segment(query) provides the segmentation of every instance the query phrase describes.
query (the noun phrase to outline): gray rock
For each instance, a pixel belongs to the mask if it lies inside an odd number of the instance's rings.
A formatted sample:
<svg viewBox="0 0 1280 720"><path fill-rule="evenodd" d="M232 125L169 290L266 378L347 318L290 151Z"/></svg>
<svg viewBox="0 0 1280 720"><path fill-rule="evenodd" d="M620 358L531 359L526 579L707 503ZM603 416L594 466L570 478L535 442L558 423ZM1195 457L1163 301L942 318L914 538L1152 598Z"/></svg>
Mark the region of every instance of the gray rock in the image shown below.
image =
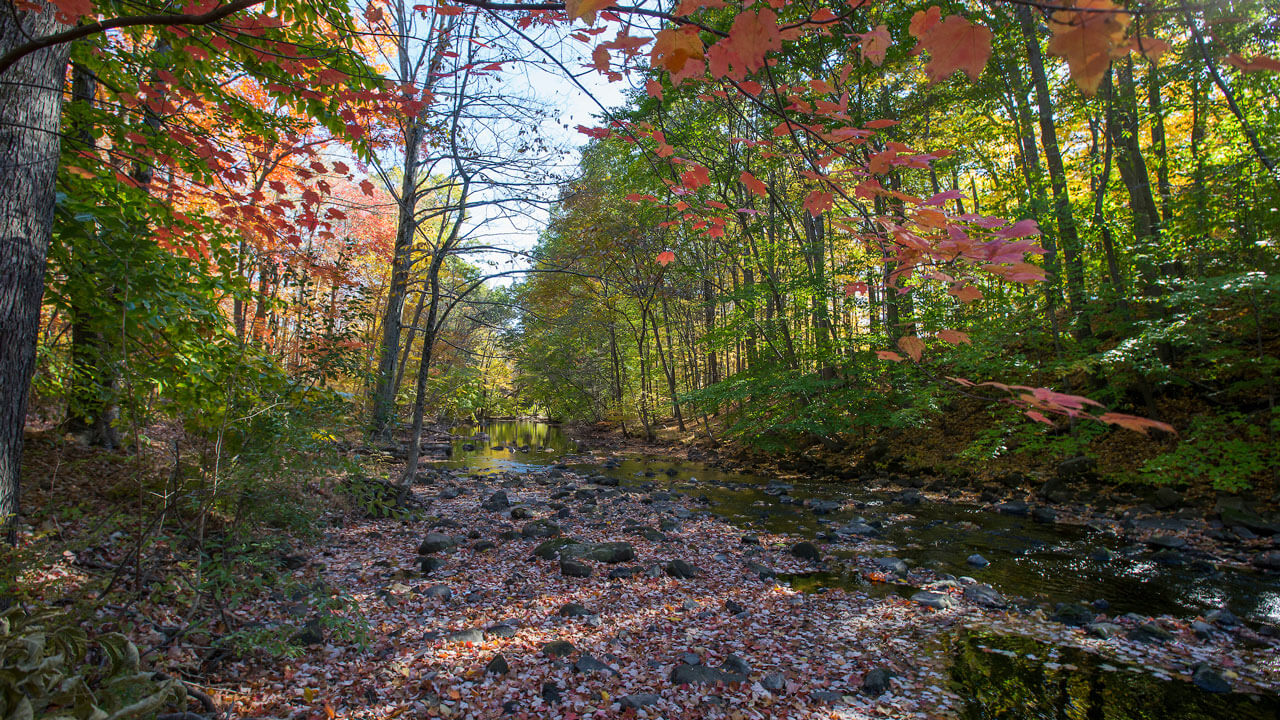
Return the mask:
<svg viewBox="0 0 1280 720"><path fill-rule="evenodd" d="M442 533L434 532L428 532L418 547L418 554L423 555L440 552L451 548L456 545L456 541L449 536Z"/></svg>
<svg viewBox="0 0 1280 720"><path fill-rule="evenodd" d="M1218 694L1231 692L1231 686L1223 676L1204 663L1200 663L1195 666L1192 677L1192 681L1197 687L1206 692Z"/></svg>
<svg viewBox="0 0 1280 720"><path fill-rule="evenodd" d="M1258 514L1245 509L1227 506L1220 508L1219 515L1224 525L1229 527L1238 526L1246 528L1255 534L1268 536L1280 533L1280 522L1265 519Z"/></svg>
<svg viewBox="0 0 1280 720"><path fill-rule="evenodd" d="M440 569L446 565L447 561L442 558L431 556L422 556L419 560L421 571L425 574L430 574Z"/></svg>
<svg viewBox="0 0 1280 720"><path fill-rule="evenodd" d="M586 578L591 576L593 572L592 568L586 563L579 560L569 559L560 559L560 570L562 575L569 577Z"/></svg>
<svg viewBox="0 0 1280 720"><path fill-rule="evenodd" d="M862 522L852 521L834 530L837 535L849 536L849 535L865 537L877 537L881 534L879 530L872 526Z"/></svg>
<svg viewBox="0 0 1280 720"><path fill-rule="evenodd" d="M864 677L861 687L862 692L871 697L879 697L889 690L891 686L891 681L893 674L888 668L882 667L878 667L869 671Z"/></svg>
<svg viewBox="0 0 1280 720"><path fill-rule="evenodd" d="M634 547L630 543L622 542L606 542L592 545L589 556L593 559L602 562L612 564L631 561L635 559L636 555Z"/></svg>
<svg viewBox="0 0 1280 720"><path fill-rule="evenodd" d="M966 560L967 564L978 568L986 567L991 563L980 554L975 553L969 556Z"/></svg>
<svg viewBox="0 0 1280 720"><path fill-rule="evenodd" d="M688 579L695 578L702 574L699 569L685 561L680 559L676 559L666 563L663 567L664 572L671 577L679 579Z"/></svg>
<svg viewBox="0 0 1280 720"><path fill-rule="evenodd" d="M702 665L690 665L681 663L674 667L669 677L670 682L677 685L696 684L710 684L740 682L746 682L746 676Z"/></svg>
<svg viewBox="0 0 1280 720"><path fill-rule="evenodd" d="M566 657L576 652L576 648L572 643L562 640L555 640L547 643L542 646L541 651L544 655L554 658Z"/></svg>
<svg viewBox="0 0 1280 720"><path fill-rule="evenodd" d="M487 664L484 671L489 674L500 675L506 675L510 670L509 664L502 654L498 652Z"/></svg>
<svg viewBox="0 0 1280 720"><path fill-rule="evenodd" d="M577 603L567 603L560 608L557 612L562 617L574 617L587 616L593 614L589 610L582 605Z"/></svg>
<svg viewBox="0 0 1280 720"><path fill-rule="evenodd" d="M879 557L872 559L873 564L883 571L892 573L903 576L907 575L909 571L908 567L905 561L899 558L893 557Z"/></svg>
<svg viewBox="0 0 1280 720"><path fill-rule="evenodd" d="M1089 635L1103 639L1109 639L1117 636L1123 632L1123 627L1114 623L1106 622L1094 622L1085 626L1085 630Z"/></svg>
<svg viewBox="0 0 1280 720"><path fill-rule="evenodd" d="M1093 477L1097 462L1092 458L1082 455L1066 459L1059 464L1056 469L1057 476L1065 480L1088 479Z"/></svg>
<svg viewBox="0 0 1280 720"><path fill-rule="evenodd" d="M547 682L542 685L540 693L543 700L549 705L554 705L559 704L562 700L559 686L552 682Z"/></svg>
<svg viewBox="0 0 1280 720"><path fill-rule="evenodd" d="M807 504L812 512L819 515L832 513L841 509L842 505L838 502L827 500L810 500Z"/></svg>
<svg viewBox="0 0 1280 720"><path fill-rule="evenodd" d="M735 600L731 599L727 599L724 604L725 609L731 614L735 615L746 612L746 608Z"/></svg>
<svg viewBox="0 0 1280 720"><path fill-rule="evenodd" d="M1171 487L1163 486L1157 489L1154 494L1152 500L1152 504L1156 509L1165 510L1171 509L1183 505L1183 495Z"/></svg>
<svg viewBox="0 0 1280 720"><path fill-rule="evenodd" d="M498 623L485 628L484 633L486 637L494 637L505 638L512 637L517 634L518 628L505 623Z"/></svg>
<svg viewBox="0 0 1280 720"><path fill-rule="evenodd" d="M701 665L701 658L695 653L686 651L679 654L678 659L682 663L690 665Z"/></svg>
<svg viewBox="0 0 1280 720"><path fill-rule="evenodd" d="M911 596L911 600L921 605L940 610L947 609L955 606L956 602L954 598L949 594L926 591L920 591Z"/></svg>
<svg viewBox="0 0 1280 720"><path fill-rule="evenodd" d="M615 669L587 653L583 653L575 664L574 668L576 672L587 674L592 673L601 673L619 675L620 673Z"/></svg>
<svg viewBox="0 0 1280 720"><path fill-rule="evenodd" d="M1129 631L1128 636L1130 639L1146 643L1162 643L1170 641L1174 639L1174 635L1161 626L1153 622L1147 622Z"/></svg>
<svg viewBox="0 0 1280 720"><path fill-rule="evenodd" d="M521 520L533 517L533 512L527 507L520 506L511 509L510 516L513 520Z"/></svg>
<svg viewBox="0 0 1280 720"><path fill-rule="evenodd" d="M482 509L493 512L504 510L510 507L511 503L507 493L503 490L498 490L481 504Z"/></svg>
<svg viewBox="0 0 1280 720"><path fill-rule="evenodd" d="M1059 603L1050 619L1068 626L1081 627L1087 626L1095 620L1096 614L1093 610L1079 603Z"/></svg>
<svg viewBox="0 0 1280 720"><path fill-rule="evenodd" d="M1032 519L1036 522L1046 524L1051 524L1057 521L1057 512L1053 508L1041 506L1033 509L1031 513Z"/></svg>
<svg viewBox="0 0 1280 720"><path fill-rule="evenodd" d="M1280 571L1280 550L1271 550L1256 554L1253 559L1253 566L1266 570Z"/></svg>
<svg viewBox="0 0 1280 720"><path fill-rule="evenodd" d="M422 593L424 597L429 598L438 599L446 602L450 600L452 596L451 590L448 585L438 584L429 587Z"/></svg>
<svg viewBox="0 0 1280 720"><path fill-rule="evenodd" d="M844 702L844 694L837 691L819 690L810 692L810 696L814 701L830 704L836 704Z"/></svg>
<svg viewBox="0 0 1280 720"><path fill-rule="evenodd" d="M484 635L481 630L472 628L454 632L447 635L446 640L452 643L482 643L484 640Z"/></svg>
<svg viewBox="0 0 1280 720"><path fill-rule="evenodd" d="M1209 612L1204 618L1209 622L1222 627L1233 627L1239 624L1238 619L1228 609L1220 609Z"/></svg>
<svg viewBox="0 0 1280 720"><path fill-rule="evenodd" d="M772 672L765 675L760 682L762 687L773 693L781 692L786 687L786 679L784 674L780 672Z"/></svg>
<svg viewBox="0 0 1280 720"><path fill-rule="evenodd" d="M661 699L658 695L651 693L638 693L622 696L618 701L620 706L625 709L628 708L637 709L658 703Z"/></svg>
<svg viewBox="0 0 1280 720"><path fill-rule="evenodd" d="M546 540L538 545L533 552L533 556L546 560L551 560L557 558L565 547L572 545L581 545L580 541L571 538L563 537L559 537Z"/></svg>
<svg viewBox="0 0 1280 720"><path fill-rule="evenodd" d="M811 542L802 541L793 545L790 549L791 554L799 559L811 561L815 562L821 560L821 554L817 547Z"/></svg>
<svg viewBox="0 0 1280 720"><path fill-rule="evenodd" d="M1185 538L1177 536L1157 535L1146 538L1145 542L1150 547L1175 550L1185 548L1188 544Z"/></svg>
<svg viewBox="0 0 1280 720"><path fill-rule="evenodd" d="M557 524L547 519L541 519L532 521L523 526L521 530L521 535L527 538L547 538L556 536L560 534L561 530Z"/></svg>
<svg viewBox="0 0 1280 720"><path fill-rule="evenodd" d="M643 567L637 565L627 567L615 568L609 571L607 575L608 579L625 579L637 576L644 571Z"/></svg>
<svg viewBox="0 0 1280 720"><path fill-rule="evenodd" d="M970 584L965 586L963 596L966 601L985 607L998 608L1005 608L1007 603L1003 595L988 584Z"/></svg>
<svg viewBox="0 0 1280 720"><path fill-rule="evenodd" d="M745 564L749 571L756 575L761 579L770 579L776 577L777 573L775 570L755 561L749 561Z"/></svg>
<svg viewBox="0 0 1280 720"><path fill-rule="evenodd" d="M742 658L734 654L729 654L719 668L727 672L742 675L749 675L751 671L749 664Z"/></svg>
<svg viewBox="0 0 1280 720"><path fill-rule="evenodd" d="M1191 623L1191 630L1201 639L1207 639L1211 638L1215 630L1214 626L1207 622L1200 620L1196 620Z"/></svg>
<svg viewBox="0 0 1280 720"><path fill-rule="evenodd" d="M996 509L999 513L1014 516L1026 516L1030 514L1030 507L1025 501L1018 500L997 504Z"/></svg>

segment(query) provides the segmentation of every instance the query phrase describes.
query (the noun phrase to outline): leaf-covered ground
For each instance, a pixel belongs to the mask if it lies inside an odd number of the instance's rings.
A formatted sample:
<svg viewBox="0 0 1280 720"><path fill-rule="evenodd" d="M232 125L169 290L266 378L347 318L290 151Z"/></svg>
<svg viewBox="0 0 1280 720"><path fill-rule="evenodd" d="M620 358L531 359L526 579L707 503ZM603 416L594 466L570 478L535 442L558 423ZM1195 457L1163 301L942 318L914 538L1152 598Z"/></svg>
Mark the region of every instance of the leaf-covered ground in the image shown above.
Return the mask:
<svg viewBox="0 0 1280 720"><path fill-rule="evenodd" d="M946 639L961 626L981 627L1085 647L1187 682L1192 664L1203 661L1222 671L1237 689L1274 688L1280 680L1280 655L1265 639L1246 650L1226 632L1202 641L1180 620L1157 618L1174 636L1169 642L1148 644L1117 637L1103 641L1031 613L982 608L964 601L961 586L945 582L931 586L957 603L938 611L901 597L874 598L852 591L803 595L760 575L760 565L783 573L813 569L813 563L793 557L790 546L803 539L761 534L758 545L743 541L742 531L701 514L687 498L598 487L569 471L551 471L477 479L443 474L415 491L429 504L427 520L369 520L350 523L301 553L307 557L292 579L315 588L314 594L227 610L242 622L303 628L321 612L361 613L371 630L366 644L322 632L294 638L307 647L299 660L240 659L224 663L207 680L210 691L238 717L326 717L580 718L584 717L761 718L937 717L962 702L948 689ZM520 528L540 518L551 518L567 536L586 542L626 541L634 547L635 561L613 564L587 559L589 578L565 577L558 561L531 557L543 538L524 537ZM746 680L720 684L676 684L672 670L691 661L746 674ZM428 531L443 532L458 544L430 555L444 564L423 575L418 546ZM894 673L889 691L876 698L861 689L867 672L882 667ZM483 510L482 503L500 488L509 494L520 520L509 510ZM663 570L672 560L682 560L700 570L696 578L673 578ZM356 606L343 609L318 601L332 590L349 594ZM923 587L937 580L929 570L911 571L910 584ZM543 650L553 640L573 646L562 658ZM611 569L636 567L632 577L609 579ZM574 602L587 614L565 618L561 609ZM486 671L505 662L506 673Z"/></svg>

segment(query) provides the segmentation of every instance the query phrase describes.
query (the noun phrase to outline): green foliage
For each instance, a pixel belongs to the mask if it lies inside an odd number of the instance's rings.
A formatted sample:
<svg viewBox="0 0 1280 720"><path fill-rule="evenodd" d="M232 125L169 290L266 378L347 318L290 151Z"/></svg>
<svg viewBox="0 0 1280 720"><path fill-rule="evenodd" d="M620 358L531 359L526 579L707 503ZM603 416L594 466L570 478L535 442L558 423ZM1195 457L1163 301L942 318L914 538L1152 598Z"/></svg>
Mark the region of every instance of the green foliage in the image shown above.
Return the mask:
<svg viewBox="0 0 1280 720"><path fill-rule="evenodd" d="M1111 432L1110 428L1099 423L1079 422L1073 430L1051 430L1042 425L1028 421L1021 413L1011 410L997 410L990 413L990 424L977 432L974 438L957 456L964 461L979 466L986 462L1004 457L1021 456L1033 461L1054 461L1070 457L1094 454L1090 447L1093 441Z"/></svg>
<svg viewBox="0 0 1280 720"><path fill-rule="evenodd" d="M1187 432L1185 439L1175 445L1173 449L1149 460L1139 469L1138 480L1155 485L1177 485L1205 483L1217 490L1234 492L1248 489L1259 482L1280 473L1280 455L1275 448L1280 432L1280 411L1273 410L1252 415L1234 412L1196 418Z"/></svg>
<svg viewBox="0 0 1280 720"><path fill-rule="evenodd" d="M347 476L339 487L358 511L367 518L386 518L407 520L416 518L418 514L414 509L406 507L400 500L398 489L387 480L368 477L358 473Z"/></svg>
<svg viewBox="0 0 1280 720"><path fill-rule="evenodd" d="M97 635L91 644L85 633L64 614L52 610L28 611L15 606L0 614L0 717L9 720L67 719L84 720L122 720L126 718L151 716L164 707L183 702L186 692L181 683L154 673L141 670L138 649L125 636L115 633Z"/></svg>
<svg viewBox="0 0 1280 720"><path fill-rule="evenodd" d="M312 618L307 624L307 629L320 635L327 641L364 650L368 648L372 637L368 621L355 601L348 595L320 587L306 588L295 585L279 589L284 596L302 598L296 602L304 602ZM240 656L282 658L298 658L306 652L306 644L300 634L303 628L284 623L255 623L220 637L217 644Z"/></svg>

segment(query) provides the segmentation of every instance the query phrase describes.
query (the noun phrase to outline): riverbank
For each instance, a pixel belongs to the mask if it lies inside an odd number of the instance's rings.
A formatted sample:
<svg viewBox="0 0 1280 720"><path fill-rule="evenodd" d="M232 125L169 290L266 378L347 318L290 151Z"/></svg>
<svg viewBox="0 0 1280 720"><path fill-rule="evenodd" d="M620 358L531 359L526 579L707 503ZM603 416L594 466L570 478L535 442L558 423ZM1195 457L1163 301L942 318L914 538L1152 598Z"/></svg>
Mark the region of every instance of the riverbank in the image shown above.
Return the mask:
<svg viewBox="0 0 1280 720"><path fill-rule="evenodd" d="M805 595L778 583L774 574L804 574L829 567L824 550L795 535L743 532L710 516L689 496L660 489L626 488L601 475L551 468L479 476L445 468L426 473L414 493L430 515L421 521L352 520L307 550L290 584L318 589L310 597L282 603L260 621L310 627L323 588L341 589L355 603L348 612L366 619L369 635L362 645L319 632L299 639L303 657L283 663L238 662L222 668L219 680L240 688L221 697L239 716L303 717L323 707L342 717L572 718L593 717L708 718L953 717L967 702L953 686L949 666L959 658L958 632L1031 638L1048 643L1037 662L1055 664L1053 647L1077 647L1135 667L1147 680L1193 691L1183 711L1246 718L1257 708L1274 713L1275 703L1260 705L1239 695L1213 695L1192 685L1223 681L1238 691L1260 691L1280 684L1280 666L1274 641L1221 618L1204 633L1174 618L1092 616L1088 629L1050 621L1041 612L1012 609L990 587L942 578L928 568L909 568L893 581L918 590L880 597L845 589ZM1062 702L1094 703L1090 686L1135 676L1118 672L1076 684ZM886 580L886 567L867 557L859 570L874 581Z"/></svg>

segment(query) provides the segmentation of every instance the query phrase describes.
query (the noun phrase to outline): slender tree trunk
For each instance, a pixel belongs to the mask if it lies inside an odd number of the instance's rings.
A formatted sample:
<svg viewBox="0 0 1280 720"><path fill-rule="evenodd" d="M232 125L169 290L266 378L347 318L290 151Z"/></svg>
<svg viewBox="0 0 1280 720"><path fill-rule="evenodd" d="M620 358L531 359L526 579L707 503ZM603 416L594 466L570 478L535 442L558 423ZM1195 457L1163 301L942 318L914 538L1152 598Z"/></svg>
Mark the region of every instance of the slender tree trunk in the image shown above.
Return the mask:
<svg viewBox="0 0 1280 720"><path fill-rule="evenodd" d="M1147 166L1140 147L1140 134L1131 60L1122 60L1116 63L1109 127L1109 132L1116 150L1116 164L1129 196L1134 235L1139 249L1137 268L1149 292L1154 286L1158 273L1154 259L1159 248L1159 230L1160 220L1152 193Z"/></svg>
<svg viewBox="0 0 1280 720"><path fill-rule="evenodd" d="M686 430L679 402L675 374L675 360L671 345L669 332L667 339L668 353L664 352L656 314L652 310L649 314L653 327L655 346L665 378L666 378L674 415L680 431ZM664 323L668 322L666 318L665 303L664 298ZM668 354L672 355L669 359Z"/></svg>
<svg viewBox="0 0 1280 720"><path fill-rule="evenodd" d="M417 162L421 128L415 117L406 121L405 142L405 162L399 199L397 233L394 247L391 279L383 319L383 333L372 406L371 432L374 437L385 438L395 413L395 387L405 304L412 261L413 242L416 229L416 201L418 194Z"/></svg>
<svg viewBox="0 0 1280 720"><path fill-rule="evenodd" d="M1052 98L1048 85L1038 37L1029 7L1019 6L1017 11L1023 32L1037 104L1041 134L1041 143L1050 177L1058 235L1065 259L1068 306L1072 314L1082 324L1077 327L1078 331L1087 331L1087 320L1083 313L1084 289L1084 273L1080 242L1072 212L1065 171L1055 127Z"/></svg>

